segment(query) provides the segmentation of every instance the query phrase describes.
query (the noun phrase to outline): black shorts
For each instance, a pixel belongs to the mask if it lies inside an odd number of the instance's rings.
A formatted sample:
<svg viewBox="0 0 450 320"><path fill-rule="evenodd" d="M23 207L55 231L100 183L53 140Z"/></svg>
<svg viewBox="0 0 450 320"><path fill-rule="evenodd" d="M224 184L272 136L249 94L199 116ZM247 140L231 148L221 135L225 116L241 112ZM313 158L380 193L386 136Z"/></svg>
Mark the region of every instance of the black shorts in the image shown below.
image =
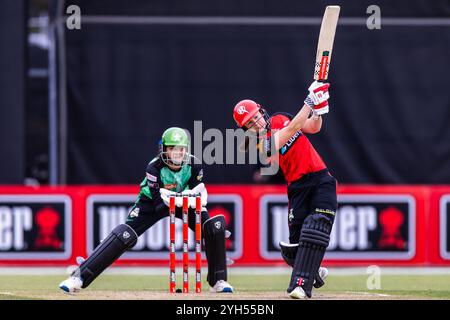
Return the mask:
<svg viewBox="0 0 450 320"><path fill-rule="evenodd" d="M155 210L153 203L148 201L139 201L133 206L128 215L126 220L126 224L132 227L136 232L139 237L142 234L153 225L160 220L169 216L169 210L167 206L163 206L163 208L159 210ZM190 229L195 232L195 210L189 207L188 216L188 224ZM201 223L209 219L209 215L207 211L202 211L201 216ZM182 219L182 212L181 208L176 207L175 214L176 218Z"/></svg>
<svg viewBox="0 0 450 320"><path fill-rule="evenodd" d="M289 236L290 243L298 243L302 226L305 219L309 214L316 213L323 213L330 217L333 222L337 208L336 179L325 169L320 171L309 174L290 184L288 188L289 210L288 214Z"/></svg>

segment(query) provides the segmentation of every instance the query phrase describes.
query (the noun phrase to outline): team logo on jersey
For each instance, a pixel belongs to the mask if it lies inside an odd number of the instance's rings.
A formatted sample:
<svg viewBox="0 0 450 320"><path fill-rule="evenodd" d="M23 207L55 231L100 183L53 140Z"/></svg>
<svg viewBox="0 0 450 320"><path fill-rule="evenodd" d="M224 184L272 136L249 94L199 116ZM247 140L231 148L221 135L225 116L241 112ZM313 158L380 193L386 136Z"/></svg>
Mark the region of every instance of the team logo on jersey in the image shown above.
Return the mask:
<svg viewBox="0 0 450 320"><path fill-rule="evenodd" d="M301 131L297 131L286 143L280 150L281 155L285 155L297 140L302 135Z"/></svg>
<svg viewBox="0 0 450 320"><path fill-rule="evenodd" d="M240 115L245 114L243 113L248 113L248 112L245 107L246 106L240 106L237 110L236 112Z"/></svg>
<svg viewBox="0 0 450 320"><path fill-rule="evenodd" d="M197 180L200 181L202 180L203 176L203 169L201 169L198 174L197 176Z"/></svg>
<svg viewBox="0 0 450 320"><path fill-rule="evenodd" d="M288 221L291 222L294 218L293 209L291 209L293 208L289 209L288 217Z"/></svg>
<svg viewBox="0 0 450 320"><path fill-rule="evenodd" d="M157 182L157 177L149 173L146 173L146 176L148 180L153 182Z"/></svg>
<svg viewBox="0 0 450 320"><path fill-rule="evenodd" d="M128 239L130 236L130 234L126 231L122 233L124 234L122 235L124 239Z"/></svg>
<svg viewBox="0 0 450 320"><path fill-rule="evenodd" d="M218 229L222 228L221 227L221 223L222 222L219 221L215 222L215 227Z"/></svg>

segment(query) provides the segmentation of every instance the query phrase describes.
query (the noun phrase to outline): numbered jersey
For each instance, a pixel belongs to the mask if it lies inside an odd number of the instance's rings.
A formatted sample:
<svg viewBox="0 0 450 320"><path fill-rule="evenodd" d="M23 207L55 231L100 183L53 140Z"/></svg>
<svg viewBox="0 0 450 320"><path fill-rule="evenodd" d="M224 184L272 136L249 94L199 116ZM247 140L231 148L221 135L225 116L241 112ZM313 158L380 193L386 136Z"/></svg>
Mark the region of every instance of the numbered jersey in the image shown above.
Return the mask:
<svg viewBox="0 0 450 320"><path fill-rule="evenodd" d="M306 174L322 170L326 168L325 164L306 136L301 131L297 131L279 150L279 164L287 182L289 184L299 179ZM292 116L286 113L276 113L270 118L271 130L279 130L285 127L290 123Z"/></svg>

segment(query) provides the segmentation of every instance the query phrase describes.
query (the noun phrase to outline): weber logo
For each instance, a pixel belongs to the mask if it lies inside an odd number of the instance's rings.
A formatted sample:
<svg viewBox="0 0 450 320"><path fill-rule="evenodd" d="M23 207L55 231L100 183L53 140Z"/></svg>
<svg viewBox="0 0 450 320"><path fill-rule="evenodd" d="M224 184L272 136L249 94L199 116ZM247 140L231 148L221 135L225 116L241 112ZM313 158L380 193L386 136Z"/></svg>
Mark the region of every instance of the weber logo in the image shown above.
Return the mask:
<svg viewBox="0 0 450 320"><path fill-rule="evenodd" d="M440 254L442 258L446 260L450 260L450 195L445 195L441 197L440 204L440 217L439 221L440 227Z"/></svg>
<svg viewBox="0 0 450 320"><path fill-rule="evenodd" d="M128 215L136 198L135 194L128 195L92 195L88 197L87 202L87 234L87 248L88 254L92 253L101 240L107 237L116 226L125 222ZM220 214L224 214L227 225L227 229L231 231L231 237L226 241L227 253L227 257L234 259L238 259L242 254L242 205L240 197L233 195L209 195L207 208L211 217ZM168 258L169 246L169 218L167 217L159 221L143 234L139 238L136 245L122 256L122 258L129 259L139 259L162 260ZM176 251L181 255L183 243L182 234L182 219L175 219L175 226L176 230L175 247ZM188 247L192 255L194 254L195 242L195 233L189 229L189 234ZM140 210L139 215L145 214Z"/></svg>
<svg viewBox="0 0 450 320"><path fill-rule="evenodd" d="M408 195L340 195L338 198L339 206L326 255L327 259L361 260L366 259L411 259L415 253L415 199ZM288 215L287 197L279 195L269 195L263 197L260 202L260 251L262 256L267 259L280 259L278 241L289 242Z"/></svg>
<svg viewBox="0 0 450 320"><path fill-rule="evenodd" d="M370 234L377 230L377 209L373 206L361 206L353 204L351 205L346 204L339 208L339 217L333 227L328 250L331 251L366 250L370 250L373 244L369 239Z"/></svg>
<svg viewBox="0 0 450 320"><path fill-rule="evenodd" d="M9 251L21 251L26 250L28 246L25 242L25 235L30 232L33 226L33 214L30 207L22 206L6 206L2 205L0 208L0 249L2 252Z"/></svg>
<svg viewBox="0 0 450 320"><path fill-rule="evenodd" d="M71 201L69 197L62 195L30 195L26 194L20 195L0 195L0 260L17 259L17 260L38 259L65 259L71 256Z"/></svg>

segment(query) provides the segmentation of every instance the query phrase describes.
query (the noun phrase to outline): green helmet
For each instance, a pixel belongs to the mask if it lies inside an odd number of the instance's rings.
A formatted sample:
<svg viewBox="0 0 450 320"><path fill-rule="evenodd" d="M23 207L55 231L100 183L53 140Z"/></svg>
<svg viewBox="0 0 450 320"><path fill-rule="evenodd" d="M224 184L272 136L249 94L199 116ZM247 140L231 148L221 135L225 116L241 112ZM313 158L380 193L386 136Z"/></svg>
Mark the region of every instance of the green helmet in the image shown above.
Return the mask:
<svg viewBox="0 0 450 320"><path fill-rule="evenodd" d="M180 128L176 127L172 127L165 130L162 136L161 142L163 146L183 146L187 148L189 147L189 140L188 136L184 130Z"/></svg>
<svg viewBox="0 0 450 320"><path fill-rule="evenodd" d="M161 139L160 150L160 155L161 159L164 163L169 164L173 166L183 166L188 162L189 158L189 139L187 134L185 130L181 128L176 127L172 127L165 130L163 134ZM167 147L184 147L184 152L183 156L178 159L172 159L167 151Z"/></svg>

